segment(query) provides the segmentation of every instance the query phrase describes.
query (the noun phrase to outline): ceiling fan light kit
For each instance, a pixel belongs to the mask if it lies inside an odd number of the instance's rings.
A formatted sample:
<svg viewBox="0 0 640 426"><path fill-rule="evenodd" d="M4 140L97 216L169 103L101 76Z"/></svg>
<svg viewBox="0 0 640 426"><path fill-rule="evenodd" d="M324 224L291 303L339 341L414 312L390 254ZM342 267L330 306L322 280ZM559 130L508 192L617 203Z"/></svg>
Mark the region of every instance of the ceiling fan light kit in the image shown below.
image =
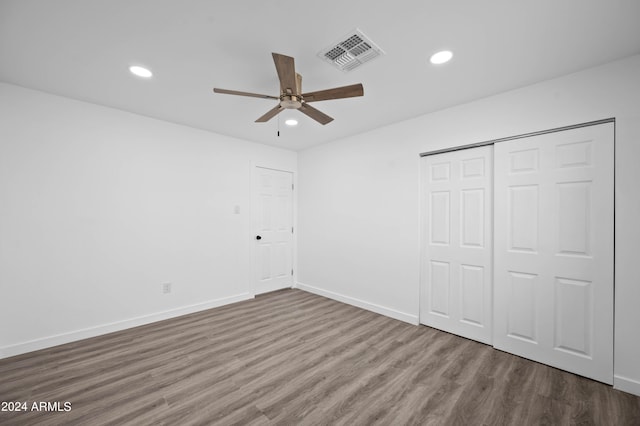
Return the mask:
<svg viewBox="0 0 640 426"><path fill-rule="evenodd" d="M144 78L149 78L153 76L153 73L148 69L144 67L135 65L129 67L130 72L135 75Z"/></svg>
<svg viewBox="0 0 640 426"><path fill-rule="evenodd" d="M266 122L286 109L296 109L323 125L333 121L333 118L325 114L308 104L312 102L363 96L364 90L361 83L352 85L306 93L302 93L302 76L295 71L294 58L276 53L272 53L274 62L280 83L280 93L279 97L217 88L212 89L216 93L279 100L278 104L262 116L258 118L255 122Z"/></svg>
<svg viewBox="0 0 640 426"><path fill-rule="evenodd" d="M433 54L430 58L430 62L435 65L438 65L443 64L449 61L450 61L453 56L452 52L448 50L443 50Z"/></svg>

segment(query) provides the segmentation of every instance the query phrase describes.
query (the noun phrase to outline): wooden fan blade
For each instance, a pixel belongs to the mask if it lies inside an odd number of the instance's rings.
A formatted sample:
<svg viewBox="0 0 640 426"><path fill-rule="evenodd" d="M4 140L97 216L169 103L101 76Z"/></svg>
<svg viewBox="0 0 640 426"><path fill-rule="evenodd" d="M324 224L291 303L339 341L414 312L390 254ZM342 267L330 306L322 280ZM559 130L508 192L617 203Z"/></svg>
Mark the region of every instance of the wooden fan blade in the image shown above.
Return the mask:
<svg viewBox="0 0 640 426"><path fill-rule="evenodd" d="M296 73L296 93L298 96L301 92L302 84L302 77L300 74Z"/></svg>
<svg viewBox="0 0 640 426"><path fill-rule="evenodd" d="M270 120L270 119L274 117L282 111L285 109L279 104L278 105L270 110L262 116L255 121L256 122L266 122Z"/></svg>
<svg viewBox="0 0 640 426"><path fill-rule="evenodd" d="M272 53L272 54L279 79L282 92L289 93L287 90L290 90L290 94L298 95L297 90L297 81L295 69L294 58L276 53Z"/></svg>
<svg viewBox="0 0 640 426"><path fill-rule="evenodd" d="M261 98L266 99L272 99L277 100L280 98L274 96L258 94L246 92L216 88L213 89L214 93L226 94L253 97Z"/></svg>
<svg viewBox="0 0 640 426"><path fill-rule="evenodd" d="M347 86L324 90L302 94L302 96L305 102L312 102L335 99L363 96L364 92L362 84L355 84L353 85Z"/></svg>
<svg viewBox="0 0 640 426"><path fill-rule="evenodd" d="M313 107L305 104L301 104L303 105L298 110L315 120L323 125L325 125L334 120L333 118L325 114Z"/></svg>

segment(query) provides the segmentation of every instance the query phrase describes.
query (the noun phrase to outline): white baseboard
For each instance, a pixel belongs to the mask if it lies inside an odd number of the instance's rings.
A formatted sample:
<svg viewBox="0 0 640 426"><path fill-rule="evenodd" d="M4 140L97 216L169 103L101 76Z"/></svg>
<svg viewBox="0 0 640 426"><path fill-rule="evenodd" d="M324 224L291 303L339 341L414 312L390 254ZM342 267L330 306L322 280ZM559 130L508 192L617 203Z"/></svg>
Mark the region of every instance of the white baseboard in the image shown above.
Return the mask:
<svg viewBox="0 0 640 426"><path fill-rule="evenodd" d="M151 323L217 307L237 302L254 298L254 294L244 293L238 295L217 299L147 315L74 331L55 335L7 346L0 347L0 359L76 341Z"/></svg>
<svg viewBox="0 0 640 426"><path fill-rule="evenodd" d="M297 282L295 286L298 289L312 293L332 299L386 316L415 325L419 324L418 316L405 313L379 305L323 289Z"/></svg>
<svg viewBox="0 0 640 426"><path fill-rule="evenodd" d="M635 380L622 376L618 375L614 375L614 388L625 392L640 396L640 381Z"/></svg>

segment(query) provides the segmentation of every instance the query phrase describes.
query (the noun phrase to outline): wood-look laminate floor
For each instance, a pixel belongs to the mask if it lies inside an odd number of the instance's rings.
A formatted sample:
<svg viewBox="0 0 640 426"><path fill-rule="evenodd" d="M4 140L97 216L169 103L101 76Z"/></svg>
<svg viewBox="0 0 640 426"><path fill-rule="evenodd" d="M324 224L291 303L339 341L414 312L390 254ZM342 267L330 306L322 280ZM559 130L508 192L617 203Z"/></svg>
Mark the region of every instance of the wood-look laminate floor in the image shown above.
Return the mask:
<svg viewBox="0 0 640 426"><path fill-rule="evenodd" d="M423 326L414 326L299 290L284 290L231 305L7 359L0 361L0 401L55 402L71 402L71 412L0 412L0 425L103 425L107 424L228 425L405 425L525 425L551 424L640 425L640 398L584 378L492 349L488 346Z"/></svg>

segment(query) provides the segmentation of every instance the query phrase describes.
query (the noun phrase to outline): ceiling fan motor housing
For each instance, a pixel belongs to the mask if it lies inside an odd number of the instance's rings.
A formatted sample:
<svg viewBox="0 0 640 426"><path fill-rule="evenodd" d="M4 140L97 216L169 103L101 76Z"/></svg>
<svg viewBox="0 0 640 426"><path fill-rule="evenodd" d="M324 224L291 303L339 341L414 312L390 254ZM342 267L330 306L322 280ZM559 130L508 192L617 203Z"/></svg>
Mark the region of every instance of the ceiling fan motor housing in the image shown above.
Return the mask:
<svg viewBox="0 0 640 426"><path fill-rule="evenodd" d="M281 95L280 99L280 106L286 109L299 109L302 104L301 99L302 101L301 97L293 95Z"/></svg>

